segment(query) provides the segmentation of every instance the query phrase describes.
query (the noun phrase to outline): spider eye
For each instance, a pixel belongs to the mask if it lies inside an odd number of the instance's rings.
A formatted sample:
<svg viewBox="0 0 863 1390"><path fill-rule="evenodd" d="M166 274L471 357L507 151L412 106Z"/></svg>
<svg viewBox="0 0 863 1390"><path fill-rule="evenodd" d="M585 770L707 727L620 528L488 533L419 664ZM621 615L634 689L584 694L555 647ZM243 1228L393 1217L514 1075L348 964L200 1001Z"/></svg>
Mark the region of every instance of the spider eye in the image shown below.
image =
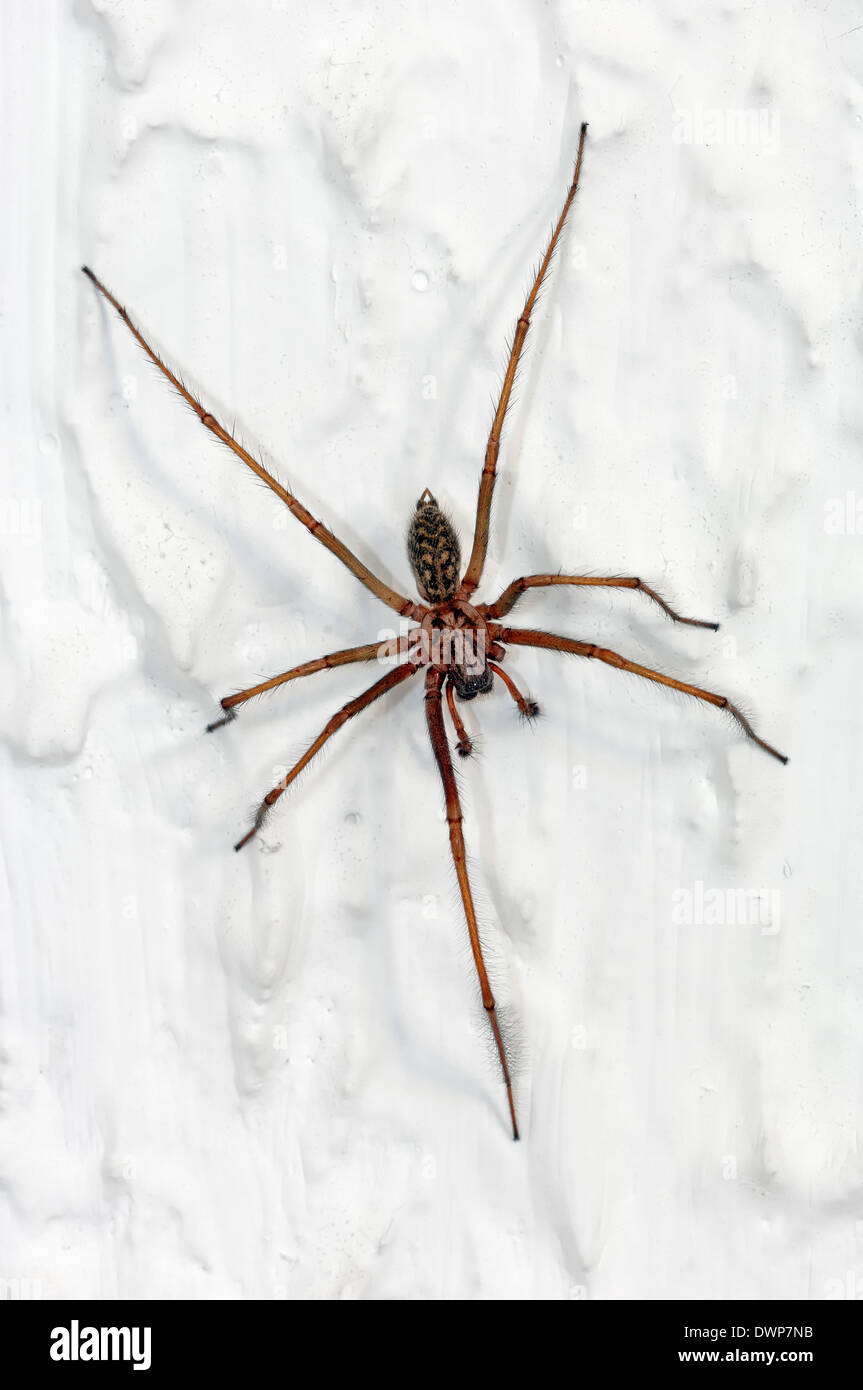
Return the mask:
<svg viewBox="0 0 863 1390"><path fill-rule="evenodd" d="M489 693L493 687L493 674L487 666L483 671L476 675L468 675L454 668L450 671L450 679L454 687L456 694L461 701L469 701L481 694Z"/></svg>

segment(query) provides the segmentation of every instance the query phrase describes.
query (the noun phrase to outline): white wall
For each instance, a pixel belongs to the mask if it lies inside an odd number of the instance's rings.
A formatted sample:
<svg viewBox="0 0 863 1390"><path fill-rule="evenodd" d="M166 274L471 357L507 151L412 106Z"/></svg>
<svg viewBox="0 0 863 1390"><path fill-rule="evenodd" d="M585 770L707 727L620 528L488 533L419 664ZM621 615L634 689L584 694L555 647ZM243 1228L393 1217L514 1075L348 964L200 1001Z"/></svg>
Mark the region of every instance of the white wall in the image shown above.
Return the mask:
<svg viewBox="0 0 863 1390"><path fill-rule="evenodd" d="M3 6L3 114L2 785L3 855L0 1274L11 1291L104 1297L638 1298L863 1295L860 841L860 328L863 32L857 4L643 3L183 3L18 4ZM218 414L264 452L305 502L392 583L409 583L403 538L414 501L428 484L453 512L466 542L506 340L568 182L581 120L591 122L581 190L534 327L504 448L484 599L525 570L642 575L688 614L722 621L720 634L675 628L638 595L557 591L527 597L511 620L587 638L741 700L763 733L792 756L786 770L748 743L725 716L593 663L519 651L507 665L543 704L545 720L525 731L503 690L464 709L482 756L461 770L469 846L496 986L514 1019L523 1143L508 1139L504 1097L474 981L417 681L344 732L241 856L230 851L260 796L374 670L328 672L272 696L215 737L202 733L221 695L317 654L376 637L391 616L199 427L78 271L89 262ZM711 921L763 888L770 920Z"/></svg>

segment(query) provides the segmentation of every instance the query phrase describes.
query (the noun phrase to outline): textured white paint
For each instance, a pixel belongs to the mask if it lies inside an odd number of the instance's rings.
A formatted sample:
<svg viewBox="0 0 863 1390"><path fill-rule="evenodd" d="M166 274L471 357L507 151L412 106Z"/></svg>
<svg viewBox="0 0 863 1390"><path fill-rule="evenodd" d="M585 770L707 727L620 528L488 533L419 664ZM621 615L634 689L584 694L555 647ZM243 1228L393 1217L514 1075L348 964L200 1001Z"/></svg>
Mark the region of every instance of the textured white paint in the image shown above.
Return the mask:
<svg viewBox="0 0 863 1390"><path fill-rule="evenodd" d="M863 1040L859 806L861 329L862 35L855 3L549 3L143 3L17 4L3 5L2 869L0 1278L49 1296L317 1298L811 1297L863 1292ZM202 734L221 694L314 655L376 636L390 616L199 428L78 271L90 262L218 414L263 448L305 502L391 581L408 583L402 539L414 500L430 484L467 533L506 338L565 189L582 118L591 121L582 190L538 315L507 436L484 598L525 569L642 574L689 614L722 620L720 634L675 629L638 596L558 592L526 598L511 620L589 637L739 699L793 761L783 771L717 713L593 664L519 651L508 664L544 705L546 719L525 732L503 691L467 709L483 755L462 771L468 838L496 983L521 1035L521 1145L508 1140L503 1094L477 998L418 687L404 689L346 731L272 818L259 846L231 853L251 806L368 673L332 672L273 696L215 737ZM778 891L779 918L766 926L676 922L675 893Z"/></svg>

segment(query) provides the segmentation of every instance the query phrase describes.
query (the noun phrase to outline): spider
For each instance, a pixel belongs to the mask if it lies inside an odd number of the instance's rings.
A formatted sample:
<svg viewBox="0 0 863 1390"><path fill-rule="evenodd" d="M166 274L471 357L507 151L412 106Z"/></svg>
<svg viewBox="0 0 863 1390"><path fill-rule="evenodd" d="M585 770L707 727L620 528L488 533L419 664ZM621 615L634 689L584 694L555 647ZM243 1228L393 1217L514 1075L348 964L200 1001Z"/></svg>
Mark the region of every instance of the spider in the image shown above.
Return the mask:
<svg viewBox="0 0 863 1390"><path fill-rule="evenodd" d="M261 803L250 828L233 847L239 851L257 835L268 812L338 729L380 698L424 670L426 724L444 791L450 844L483 1002L499 1057L514 1140L519 1136L511 1076L482 950L467 865L461 805L444 718L444 696L461 757L469 756L473 748L456 704L490 693L498 678L524 718L533 719L540 711L502 668L508 646L525 646L594 659L728 711L749 739L784 764L788 758L758 736L743 713L725 697L664 674L593 643L501 623L528 589L560 585L638 590L676 623L717 631L718 623L683 617L638 577L590 577L545 573L518 577L491 603L474 603L486 556L501 437L515 379L533 311L578 188L588 127L582 124L573 176L566 198L517 323L488 441L480 480L472 547L463 573L457 533L428 488L418 499L407 537L408 556L420 598L419 602L387 586L227 431L156 354L122 306L89 267L81 267L101 296L114 308L145 352L210 432L244 462L276 494L303 525L379 600L415 625L396 639L368 643L320 656L221 700L222 716L207 726L210 733L233 720L242 703L292 681L332 667L377 660L390 665L386 673L335 713L312 744Z"/></svg>

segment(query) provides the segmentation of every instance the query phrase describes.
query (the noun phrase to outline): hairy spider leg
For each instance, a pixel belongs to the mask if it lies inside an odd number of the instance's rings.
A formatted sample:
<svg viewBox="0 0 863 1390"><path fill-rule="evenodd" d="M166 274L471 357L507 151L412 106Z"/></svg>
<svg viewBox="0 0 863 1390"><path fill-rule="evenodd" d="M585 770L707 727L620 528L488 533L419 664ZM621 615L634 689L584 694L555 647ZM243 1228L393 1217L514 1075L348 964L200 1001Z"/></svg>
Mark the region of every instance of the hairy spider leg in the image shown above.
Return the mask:
<svg viewBox="0 0 863 1390"><path fill-rule="evenodd" d="M249 467L285 504L296 518L309 530L311 534L343 563L365 587L390 608L402 615L421 620L426 611L425 606L414 602L391 588L370 571L342 542L319 521L245 449L224 428L171 371L150 345L135 325L125 309L87 266L81 268L105 300L113 307L151 360L191 408L205 427Z"/></svg>
<svg viewBox="0 0 863 1390"><path fill-rule="evenodd" d="M494 636L504 643L545 649L597 659L617 669L626 671L709 703L728 712L752 741L785 765L788 761L788 757L759 737L741 711L724 696L705 690L629 660L609 649L540 631L504 627L494 631Z"/></svg>
<svg viewBox="0 0 863 1390"><path fill-rule="evenodd" d="M496 477L496 469L503 427L521 354L530 323L531 314L563 229L567 215L575 197L580 175L587 127L585 122L581 127L574 175L563 208L516 326L509 359L498 403L487 444L484 464L479 489L473 546L468 564L458 592L459 598L469 598L478 585L482 574L488 544L491 506Z"/></svg>
<svg viewBox="0 0 863 1390"><path fill-rule="evenodd" d="M207 725L207 731L212 732L236 718L236 707L245 702L290 681L328 669L348 664L386 658L405 651L409 641L419 629L414 630L393 641L372 643L331 653L297 666L281 674L274 676L255 686L223 698L220 703L225 713L223 717Z"/></svg>
<svg viewBox="0 0 863 1390"><path fill-rule="evenodd" d="M237 851L243 848L259 830L268 811L331 737L350 719L415 673L417 668L412 663L405 663L390 671L359 696L348 702L330 719L321 733L275 788L270 791L262 801L250 830L233 847Z"/></svg>
<svg viewBox="0 0 863 1390"><path fill-rule="evenodd" d="M461 757L467 757L471 754L473 745L459 714L455 702L455 689L451 677L448 677L446 683L446 695L449 712L458 738L457 751Z"/></svg>
<svg viewBox="0 0 863 1390"><path fill-rule="evenodd" d="M519 1138L511 1080L504 1046L496 1014L495 1002L484 962L467 868L461 809L454 770L444 725L441 686L446 673L431 666L427 672L425 698L428 729L444 789L451 850L465 912L472 952L479 981L483 1002L495 1039L506 1088L514 1140Z"/></svg>
<svg viewBox="0 0 863 1390"><path fill-rule="evenodd" d="M527 719L532 719L538 717L540 711L537 703L524 697L513 680L509 676L500 666L493 662L489 662L490 669L501 678L510 694L517 705L522 716Z"/></svg>
<svg viewBox="0 0 863 1390"><path fill-rule="evenodd" d="M559 585L636 589L661 607L668 617L678 623L714 630L719 630L720 623L683 617L678 613L653 589L637 577L579 577L556 574L541 574L520 577L514 580L492 604L480 606L487 619L493 620L504 616L511 611L527 589Z"/></svg>

